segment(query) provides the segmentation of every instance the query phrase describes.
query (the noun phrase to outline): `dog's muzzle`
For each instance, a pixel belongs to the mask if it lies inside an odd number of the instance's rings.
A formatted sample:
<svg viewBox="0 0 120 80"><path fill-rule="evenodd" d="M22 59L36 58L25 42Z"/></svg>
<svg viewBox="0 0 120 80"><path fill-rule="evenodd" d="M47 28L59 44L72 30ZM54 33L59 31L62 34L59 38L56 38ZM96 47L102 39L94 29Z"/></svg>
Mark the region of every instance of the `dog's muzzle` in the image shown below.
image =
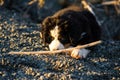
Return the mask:
<svg viewBox="0 0 120 80"><path fill-rule="evenodd" d="M50 51L58 50L63 49L64 49L64 46L59 40L55 39L49 44L49 47Z"/></svg>

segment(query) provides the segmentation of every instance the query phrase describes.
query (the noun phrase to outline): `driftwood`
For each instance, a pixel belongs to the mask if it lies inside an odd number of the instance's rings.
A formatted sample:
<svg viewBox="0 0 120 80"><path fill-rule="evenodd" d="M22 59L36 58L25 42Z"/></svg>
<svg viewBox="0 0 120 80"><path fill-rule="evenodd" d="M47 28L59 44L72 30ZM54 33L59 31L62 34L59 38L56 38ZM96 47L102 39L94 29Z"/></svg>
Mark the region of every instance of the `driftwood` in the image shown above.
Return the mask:
<svg viewBox="0 0 120 80"><path fill-rule="evenodd" d="M44 3L45 5L45 0L32 0L27 4L30 5L31 5L37 2L39 7L43 7Z"/></svg>
<svg viewBox="0 0 120 80"><path fill-rule="evenodd" d="M114 0L112 1L103 1L102 5L104 5L105 7L106 13L108 13L108 10L106 6L108 5L114 5L114 7L118 15L120 14L120 0Z"/></svg>
<svg viewBox="0 0 120 80"><path fill-rule="evenodd" d="M26 55L33 54L40 54L38 55L45 54L51 54L64 53L69 53L70 55L70 52L74 49L81 49L89 47L94 46L101 43L103 41L97 41L87 44L75 47L71 48L64 49L60 50L52 51L40 51L26 52L9 52L9 54L28 54Z"/></svg>
<svg viewBox="0 0 120 80"><path fill-rule="evenodd" d="M86 0L82 0L81 3L83 5L84 9L90 10L89 11L93 14L94 14L95 17L95 13L94 12Z"/></svg>
<svg viewBox="0 0 120 80"><path fill-rule="evenodd" d="M114 0L112 1L106 1L101 4L105 5L119 5L120 4L120 0Z"/></svg>

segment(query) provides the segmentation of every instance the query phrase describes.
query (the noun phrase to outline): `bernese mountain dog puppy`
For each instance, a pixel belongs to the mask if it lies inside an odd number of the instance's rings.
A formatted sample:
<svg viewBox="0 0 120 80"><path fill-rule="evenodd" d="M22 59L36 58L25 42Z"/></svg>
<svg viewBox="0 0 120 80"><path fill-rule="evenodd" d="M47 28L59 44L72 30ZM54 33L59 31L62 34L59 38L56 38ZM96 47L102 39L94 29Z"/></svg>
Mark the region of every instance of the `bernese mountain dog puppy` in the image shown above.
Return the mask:
<svg viewBox="0 0 120 80"><path fill-rule="evenodd" d="M42 23L42 27L41 36L45 45L49 46L50 51L58 50L66 48L73 47L80 45L86 44L95 41L100 40L101 33L101 29L95 17L90 11L81 9L81 8L76 6L72 6L61 10L57 12L52 16L50 16L44 19ZM71 52L71 56L77 59L80 58L85 58L90 51L91 50L85 49L75 49Z"/></svg>

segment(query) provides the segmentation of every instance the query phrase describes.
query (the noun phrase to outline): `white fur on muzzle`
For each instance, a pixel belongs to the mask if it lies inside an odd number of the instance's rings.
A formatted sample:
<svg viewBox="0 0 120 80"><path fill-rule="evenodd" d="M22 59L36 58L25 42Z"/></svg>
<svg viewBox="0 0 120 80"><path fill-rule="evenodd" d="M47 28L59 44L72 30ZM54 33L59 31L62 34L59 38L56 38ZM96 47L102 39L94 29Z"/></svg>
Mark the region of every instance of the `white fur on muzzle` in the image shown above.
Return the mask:
<svg viewBox="0 0 120 80"><path fill-rule="evenodd" d="M62 43L60 43L60 41L56 39L54 39L49 45L50 52L51 51L57 50L64 49L64 47Z"/></svg>

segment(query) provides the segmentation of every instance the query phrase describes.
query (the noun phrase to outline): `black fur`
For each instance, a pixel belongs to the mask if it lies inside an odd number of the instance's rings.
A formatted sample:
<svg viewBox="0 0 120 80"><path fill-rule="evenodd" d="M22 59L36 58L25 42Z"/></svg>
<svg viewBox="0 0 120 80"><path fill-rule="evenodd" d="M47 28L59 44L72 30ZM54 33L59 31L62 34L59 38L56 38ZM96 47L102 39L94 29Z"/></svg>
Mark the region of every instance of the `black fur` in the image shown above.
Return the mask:
<svg viewBox="0 0 120 80"><path fill-rule="evenodd" d="M52 37L50 35L50 30L54 28L57 24L59 27L60 32L59 41L64 44L65 44L69 43L71 46L75 46L84 44L99 40L101 35L101 30L96 20L96 19L93 14L86 10L83 10L78 7L74 6L75 7L70 7L59 11L57 12L52 16L50 16L44 19L44 21L42 23L42 32L43 40L44 44L48 43L48 44L52 41ZM87 34L82 35L84 36L80 35L84 32Z"/></svg>

